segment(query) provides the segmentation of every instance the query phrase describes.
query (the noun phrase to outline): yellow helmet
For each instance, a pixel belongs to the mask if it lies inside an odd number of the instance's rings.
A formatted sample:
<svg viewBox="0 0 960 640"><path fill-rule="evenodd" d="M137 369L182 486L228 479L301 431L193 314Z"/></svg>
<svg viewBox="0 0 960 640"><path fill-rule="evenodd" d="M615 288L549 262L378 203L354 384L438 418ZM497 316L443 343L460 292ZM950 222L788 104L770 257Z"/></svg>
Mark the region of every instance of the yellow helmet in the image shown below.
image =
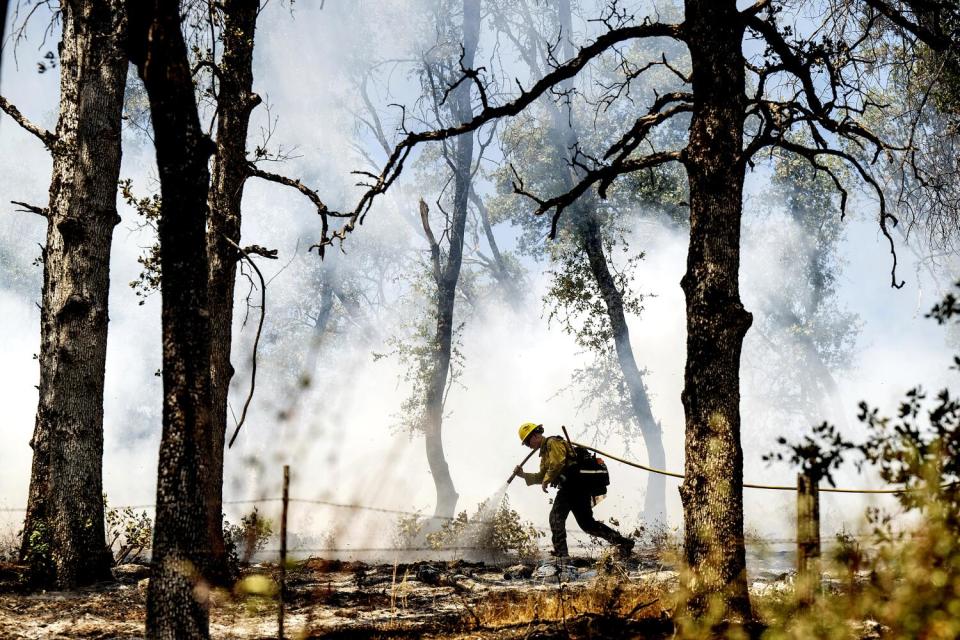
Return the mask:
<svg viewBox="0 0 960 640"><path fill-rule="evenodd" d="M525 444L530 435L531 435L535 432L543 432L543 425L530 422L526 422L519 426L519 436L522 444Z"/></svg>

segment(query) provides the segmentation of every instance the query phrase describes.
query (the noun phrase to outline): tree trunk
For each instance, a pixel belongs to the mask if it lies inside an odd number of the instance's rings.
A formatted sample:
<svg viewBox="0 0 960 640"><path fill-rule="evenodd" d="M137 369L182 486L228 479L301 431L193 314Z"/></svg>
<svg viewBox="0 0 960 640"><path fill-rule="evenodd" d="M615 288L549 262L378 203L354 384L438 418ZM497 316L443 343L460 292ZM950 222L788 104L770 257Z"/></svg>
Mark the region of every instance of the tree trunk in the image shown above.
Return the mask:
<svg viewBox="0 0 960 640"><path fill-rule="evenodd" d="M437 500L434 516L438 518L453 517L458 498L443 451L442 434L443 409L452 351L455 294L461 268L465 226L468 210L468 200L471 189L471 170L473 158L473 133L459 136L455 141L454 174L454 197L452 219L450 223L448 253L437 280L437 314L435 340L435 356L425 400L425 441L428 464L435 483ZM480 0L463 0L463 44L462 65L467 68L472 68L479 38L480 16ZM457 122L466 122L473 116L470 98L470 83L464 81L454 90L451 114Z"/></svg>
<svg viewBox="0 0 960 640"><path fill-rule="evenodd" d="M654 418L642 375L634 357L621 294L610 271L603 248L599 223L589 208L584 205L578 228L585 252L605 305L610 323L618 362L629 392L633 412L639 426L647 452L649 465L662 470L666 465L660 425ZM666 518L665 493L665 477L658 474L648 474L644 508L644 517L649 522L664 522Z"/></svg>
<svg viewBox="0 0 960 640"><path fill-rule="evenodd" d="M209 223L207 231L207 248L209 264L209 308L212 340L211 349L211 452L209 484L205 492L208 500L213 557L210 578L221 584L229 584L233 578L226 555L222 527L223 458L228 412L227 407L230 383L234 372L231 355L235 284L238 253L227 240L239 245L241 237L241 201L248 172L246 154L247 133L251 111L260 103L260 99L252 90L252 59L259 0L227 0L223 5L223 55L219 65L218 110L215 157L212 166L212 179L209 190Z"/></svg>
<svg viewBox="0 0 960 640"><path fill-rule="evenodd" d="M163 378L163 429L160 449L151 577L147 597L146 633L149 638L208 638L208 615L204 579L208 575L214 550L205 491L209 485L212 465L210 446L212 438L210 383L211 329L207 306L208 266L205 237L209 175L207 163L215 148L200 128L191 71L184 42L178 3L167 0L128 0L131 36L130 58L138 67L149 97L162 199L159 227L161 270Z"/></svg>
<svg viewBox="0 0 960 640"><path fill-rule="evenodd" d="M574 230L589 261L592 273L603 298L613 336L618 363L630 394L631 406L647 451L648 463L655 468L665 468L665 456L660 425L655 420L640 370L633 352L623 306L623 297L610 271L603 247L600 223L590 202L583 197L573 209ZM565 112L551 104L553 140L561 157L567 158L578 142L572 111ZM665 477L657 474L649 474L643 514L648 521L664 521L666 517ZM557 8L565 60L574 57L570 0L560 0ZM563 189L570 190L579 179L572 168L563 173ZM565 90L572 90L572 81L568 81Z"/></svg>
<svg viewBox="0 0 960 640"><path fill-rule="evenodd" d="M493 231L489 213L482 199L471 186L469 198L478 209L481 226L491 252L492 258L486 262L494 278L502 288L504 299L516 313L520 311L523 297L518 287L517 279L511 272L500 250Z"/></svg>
<svg viewBox="0 0 960 640"><path fill-rule="evenodd" d="M121 1L70 0L61 3L63 32L60 48L61 86L60 111L54 145L46 244L43 252L44 272L42 297L39 402L32 445L34 454L21 554L38 571L35 576L40 585L66 589L111 578L112 558L105 542L102 473L103 437L103 401L108 317L109 263L113 229L119 221L116 204L121 152L121 121L127 62L122 46L126 21Z"/></svg>
<svg viewBox="0 0 960 640"><path fill-rule="evenodd" d="M725 619L745 622L752 617L746 581L743 529L743 455L740 442L739 369L742 341L753 319L740 302L738 280L744 161L741 151L745 103L744 63L742 53L743 30L734 0L686 0L687 39L692 61L692 85L695 101L685 162L690 188L690 238L686 273L680 282L686 297L687 337L687 358L682 399L686 415L685 479L681 487L685 527L685 557L693 575L688 584L691 612L702 615L716 598L725 606Z"/></svg>

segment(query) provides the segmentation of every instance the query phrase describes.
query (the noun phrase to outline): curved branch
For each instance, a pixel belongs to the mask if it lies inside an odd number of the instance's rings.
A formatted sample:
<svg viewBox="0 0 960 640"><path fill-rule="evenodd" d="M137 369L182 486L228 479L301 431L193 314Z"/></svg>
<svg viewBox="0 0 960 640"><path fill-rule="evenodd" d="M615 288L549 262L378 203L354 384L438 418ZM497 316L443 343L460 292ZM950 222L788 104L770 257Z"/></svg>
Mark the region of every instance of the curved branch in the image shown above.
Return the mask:
<svg viewBox="0 0 960 640"><path fill-rule="evenodd" d="M840 189L842 199L841 203L845 208L846 200L846 191L841 187L838 179L823 165L817 161L818 156L824 155L839 158L854 168L865 182L869 185L877 195L880 209L878 222L882 233L889 243L892 260L891 271L891 287L898 289L902 288L906 282L902 280L898 282L896 272L898 264L898 259L894 241L887 226L889 220L895 228L898 223L898 219L887 210L886 201L882 187L877 181L862 165L858 159L843 151L828 148L824 149L814 149L789 141L781 139L779 140L770 140L770 146L776 146L806 159L819 170L826 170L836 186Z"/></svg>
<svg viewBox="0 0 960 640"><path fill-rule="evenodd" d="M248 409L255 391L258 349L266 312L266 282L261 271L245 249L241 247L224 234L221 234L223 239L241 254L244 259L249 263L256 273L261 283L261 312L253 347L250 390L243 406L240 418L228 444L228 448L232 447L246 418ZM275 258L275 251L273 256L267 256Z"/></svg>
<svg viewBox="0 0 960 640"><path fill-rule="evenodd" d="M5 112L25 130L39 138L44 145L48 150L52 151L57 139L55 134L33 123L22 114L17 107L10 102L4 97L0 95L0 108Z"/></svg>
<svg viewBox="0 0 960 640"><path fill-rule="evenodd" d="M601 198L606 198L606 188L617 176L672 162L682 162L682 151L671 151L669 152L659 152L638 158L627 159L608 165L586 171L575 185L570 190L557 196L544 200L525 190L523 183L515 171L518 181L513 184L514 192L538 203L534 215L541 215L551 209L555 210L551 224L550 238L555 239L560 215L593 185L599 183L598 194Z"/></svg>
<svg viewBox="0 0 960 640"><path fill-rule="evenodd" d="M315 191L306 186L299 180L261 170L252 163L248 163L248 176L255 177L294 188L308 198L315 206L322 222L322 237L326 239L329 227L328 217L350 217L350 214L343 214L330 210ZM323 255L323 245L313 245L318 247L322 258Z"/></svg>
<svg viewBox="0 0 960 640"><path fill-rule="evenodd" d="M415 147L424 142L444 140L472 132L497 119L516 115L539 98L558 85L573 77L591 61L604 53L618 43L634 39L663 37L684 40L685 34L682 25L654 22L645 22L641 24L612 29L598 37L595 41L581 48L577 54L542 77L528 89L521 88L518 97L503 104L485 107L467 122L434 130L408 133L393 149L385 166L361 197L353 211L341 216L350 218L342 229L328 236L325 230L318 247L322 253L323 247L338 239L342 240L357 224L361 224L377 196L385 193L402 172L404 164Z"/></svg>

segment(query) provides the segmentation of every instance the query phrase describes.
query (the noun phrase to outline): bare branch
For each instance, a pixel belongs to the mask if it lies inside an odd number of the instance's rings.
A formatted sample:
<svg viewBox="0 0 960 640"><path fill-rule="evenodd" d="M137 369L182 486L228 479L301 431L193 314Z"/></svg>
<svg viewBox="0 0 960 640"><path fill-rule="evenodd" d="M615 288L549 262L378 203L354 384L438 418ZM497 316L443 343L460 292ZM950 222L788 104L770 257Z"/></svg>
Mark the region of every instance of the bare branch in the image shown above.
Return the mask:
<svg viewBox="0 0 960 640"><path fill-rule="evenodd" d="M350 214L346 214L330 211L326 204L322 201L316 192L305 185L299 180L261 170L252 163L248 163L248 175L287 186L298 190L312 202L321 218L322 226L322 237L326 239L329 228L328 217L350 217ZM322 258L323 252L323 246L318 246Z"/></svg>
<svg viewBox="0 0 960 640"><path fill-rule="evenodd" d="M463 134L472 132L499 118L516 115L529 105L564 81L572 78L592 60L601 55L617 43L640 38L666 37L683 40L684 36L682 25L646 21L642 24L615 28L600 36L592 43L581 48L577 54L542 77L527 90L521 87L518 97L503 104L486 107L466 122L433 130L418 132L410 132L395 146L378 178L361 197L354 210L348 214L349 219L342 229L328 236L325 230L317 246L320 250L338 238L342 240L357 224L361 224L377 196L385 193L401 173L405 163L414 148L424 142L445 140Z"/></svg>
<svg viewBox="0 0 960 640"><path fill-rule="evenodd" d="M40 207L26 203L18 201L11 201L11 203L19 206L23 208L17 210L17 211L37 214L45 218L48 217L49 212L47 208Z"/></svg>
<svg viewBox="0 0 960 640"><path fill-rule="evenodd" d="M248 409L255 391L258 349L266 312L266 283L262 273L248 253L247 249L241 247L223 233L222 238L230 245L239 252L244 259L249 263L256 273L260 281L261 287L261 311L252 351L252 361L250 390L242 409L241 416L229 441L228 448L232 447L246 418ZM253 248L271 253L270 251L254 245ZM275 259L276 253L275 249L269 257Z"/></svg>
<svg viewBox="0 0 960 640"><path fill-rule="evenodd" d="M24 129L39 138L44 145L48 150L53 151L53 147L56 142L56 138L55 134L33 123L24 116L15 105L11 103L4 97L0 95L0 108L12 118Z"/></svg>
<svg viewBox="0 0 960 640"><path fill-rule="evenodd" d="M605 186L610 184L617 176L672 162L682 162L682 151L671 151L669 152L659 152L638 158L623 159L616 163L585 171L577 184L563 194L544 200L525 190L522 180L513 184L514 192L530 199L538 204L533 214L540 215L551 210L555 210L551 224L550 239L556 238L558 221L562 211L571 205L592 186L598 183L604 188L597 193L602 198L606 197Z"/></svg>
<svg viewBox="0 0 960 640"><path fill-rule="evenodd" d="M883 0L864 0L866 4L875 10L893 23L909 32L936 51L944 51L952 46L951 38L940 31L934 31L922 25L920 21L912 22L907 18L902 10L893 7Z"/></svg>

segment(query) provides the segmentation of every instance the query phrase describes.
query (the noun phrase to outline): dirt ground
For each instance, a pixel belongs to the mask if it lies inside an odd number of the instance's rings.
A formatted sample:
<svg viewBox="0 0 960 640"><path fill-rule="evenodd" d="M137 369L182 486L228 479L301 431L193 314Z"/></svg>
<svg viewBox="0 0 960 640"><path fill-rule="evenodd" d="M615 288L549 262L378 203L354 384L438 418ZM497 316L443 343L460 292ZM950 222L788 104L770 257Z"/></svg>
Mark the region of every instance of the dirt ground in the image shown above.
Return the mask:
<svg viewBox="0 0 960 640"><path fill-rule="evenodd" d="M518 565L510 568L463 562L421 562L410 564L371 564L312 559L297 564L287 573L286 638L392 638L507 639L668 637L673 629L666 612L666 595L676 584L676 573L637 559L624 563L607 558L600 561L580 558L560 576L552 566ZM124 565L116 571L117 582L71 592L25 593L16 586L19 568L10 564L0 568L0 637L7 639L140 638L143 634L148 569L141 565ZM218 592L211 593L211 635L217 639L277 638L276 565L249 566L234 593Z"/></svg>

